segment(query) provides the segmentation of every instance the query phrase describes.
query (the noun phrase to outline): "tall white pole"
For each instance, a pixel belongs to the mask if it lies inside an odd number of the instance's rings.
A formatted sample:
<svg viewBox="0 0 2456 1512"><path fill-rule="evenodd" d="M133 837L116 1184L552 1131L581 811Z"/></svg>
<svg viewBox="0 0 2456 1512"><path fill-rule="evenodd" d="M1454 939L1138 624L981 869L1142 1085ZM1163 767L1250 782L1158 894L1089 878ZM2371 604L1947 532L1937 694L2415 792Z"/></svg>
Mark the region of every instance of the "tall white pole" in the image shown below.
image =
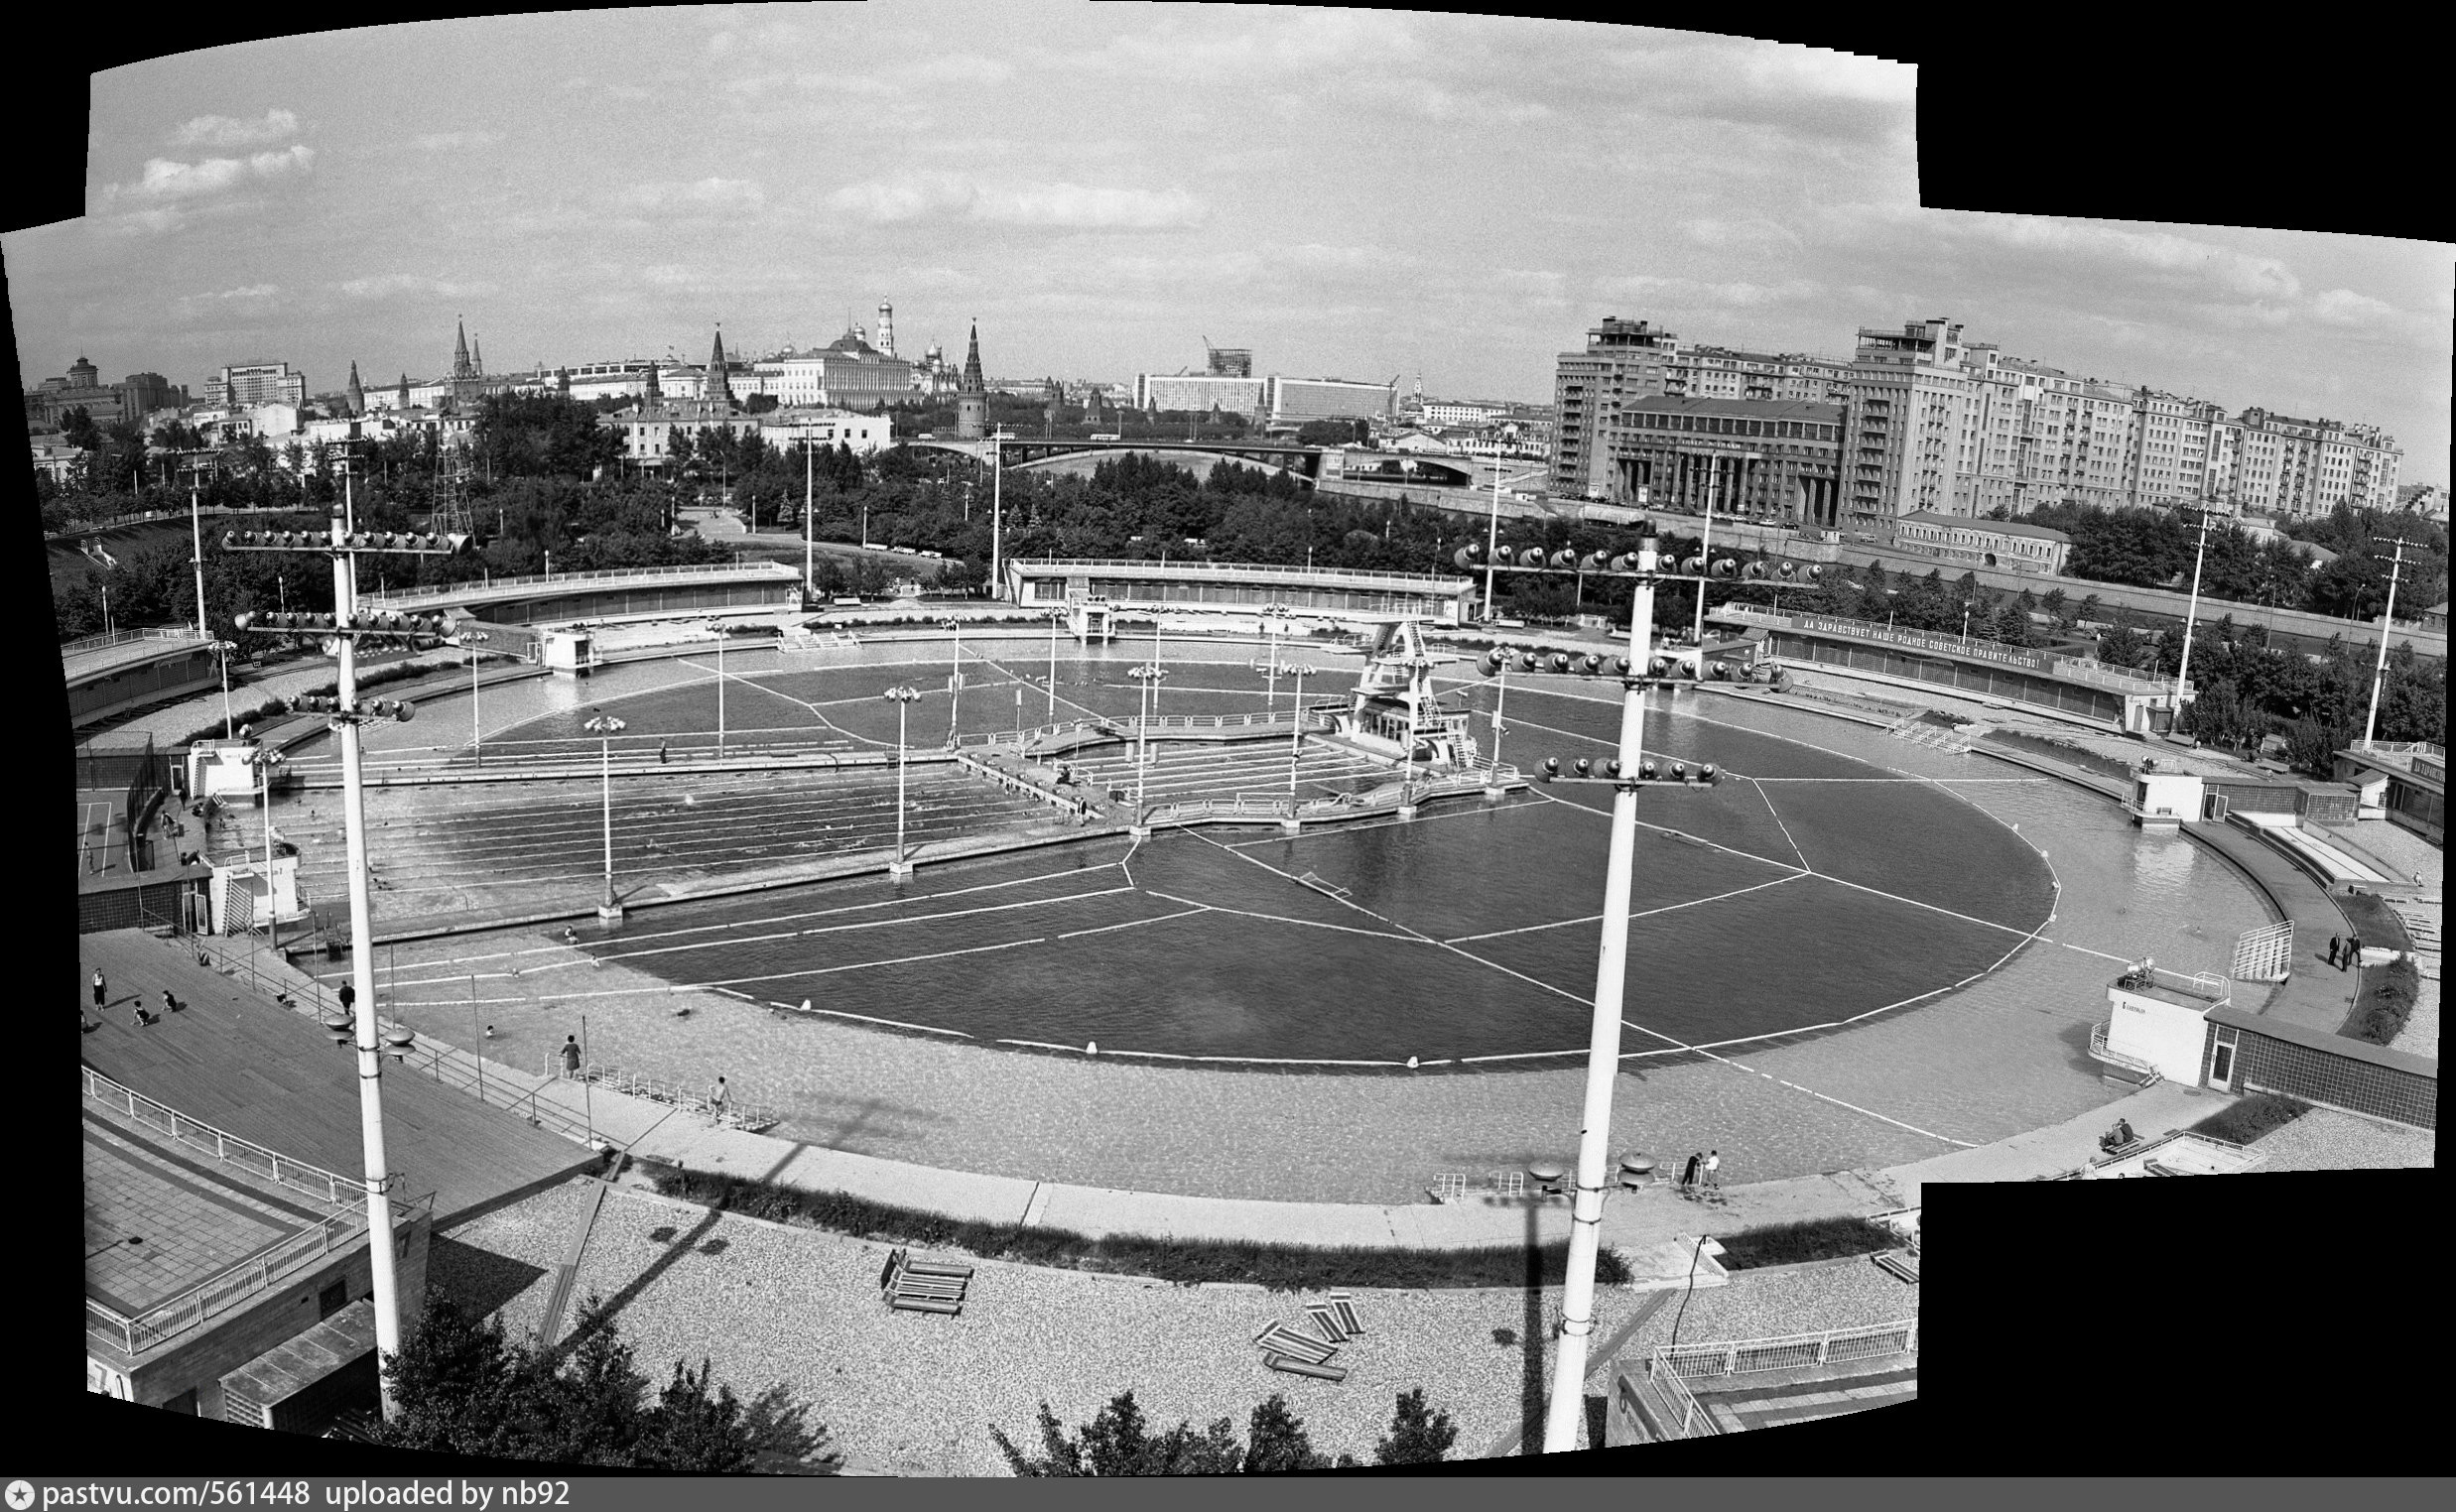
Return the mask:
<svg viewBox="0 0 2456 1512"><path fill-rule="evenodd" d="M724 697L725 693L723 664L725 638L721 624L716 626L717 735L717 753L720 758L723 752L725 727L724 714Z"/></svg>
<svg viewBox="0 0 2456 1512"><path fill-rule="evenodd" d="M270 776L274 757L268 746L259 741L259 763L263 789L262 811L266 859L267 925L271 947L278 957L279 950L278 920L273 874L275 856L270 794Z"/></svg>
<svg viewBox="0 0 2456 1512"><path fill-rule="evenodd" d="M1637 778L1642 756L1646 678L1650 666L1655 543L1650 536L1641 540L1631 625L1630 676L1625 686L1617 754L1621 779L1614 800L1601 944L1556 1371L1546 1415L1544 1452L1574 1450L1583 1415L1589 1338L1594 1326L1594 1297L1612 1098L1617 1068L1634 859Z"/></svg>
<svg viewBox="0 0 2456 1512"><path fill-rule="evenodd" d="M2181 715L2193 634L2196 623L2197 600L2208 532L2213 516L2204 510L2200 526L2199 543L2196 552L2192 587L2171 707L2169 728L2170 732ZM1964 635L1967 640L1967 610Z"/></svg>
<svg viewBox="0 0 2456 1512"><path fill-rule="evenodd" d="M351 931L351 979L355 993L354 1012L375 1323L379 1355L397 1357L403 1343L395 1267L394 1229L380 1091L380 1054L371 947L371 926L359 728L356 717L354 637L344 632L335 637L338 649L338 730L342 755L348 902ZM336 618L343 626L354 612L354 559L344 548L346 512L330 520ZM380 1378L380 1405L387 1420L396 1415L398 1403L389 1376Z"/></svg>
<svg viewBox="0 0 2456 1512"><path fill-rule="evenodd" d="M1057 678L1058 629L1059 621L1054 612L1051 618L1051 636L1047 718L1054 724L1055 706L1055 686Z"/></svg>
<svg viewBox="0 0 2456 1512"><path fill-rule="evenodd" d="M192 488L192 535L194 546L194 567L198 618L197 624L199 637L209 638L203 583L200 530L200 507L196 491Z"/></svg>
<svg viewBox="0 0 2456 1512"><path fill-rule="evenodd" d="M1496 462L1494 474L1492 499L1487 533L1484 616L1488 622L1493 616L1493 589L1497 558L1497 527L1501 488L1501 472Z"/></svg>
<svg viewBox="0 0 2456 1512"><path fill-rule="evenodd" d="M890 869L891 875L900 874L905 865L906 760L906 717L910 700L898 698L899 723L897 778L897 833L895 859Z"/></svg>
<svg viewBox="0 0 2456 1512"><path fill-rule="evenodd" d="M2395 544L2395 554L2388 599L2382 618L2380 648L2366 720L2363 748L2367 753L2372 749L2388 652L2390 631L2392 625L2392 611L2401 568L2401 553L2405 543L2400 537Z"/></svg>
<svg viewBox="0 0 2456 1512"><path fill-rule="evenodd" d="M992 523L992 554L990 567L989 597L994 600L1003 598L1002 562L1002 443L1006 434L1001 426L992 436L993 508Z"/></svg>
<svg viewBox="0 0 2456 1512"><path fill-rule="evenodd" d="M225 741L234 740L234 725L229 697L228 661L230 650L226 645L217 645L217 658L220 664L221 699L225 716Z"/></svg>
<svg viewBox="0 0 2456 1512"><path fill-rule="evenodd" d="M803 446L806 464L806 490L804 516L805 530L805 602L815 597L814 540L812 517L813 483L813 454L810 442L806 439Z"/></svg>
<svg viewBox="0 0 2456 1512"><path fill-rule="evenodd" d="M1491 763L1497 770L1502 735L1505 731L1503 716L1505 701L1507 665L1505 660L1497 670L1496 693L1495 706L1491 716L1493 740Z"/></svg>
<svg viewBox="0 0 2456 1512"><path fill-rule="evenodd" d="M610 733L601 735L601 807L605 888L604 910L609 913L615 908L615 890L610 821Z"/></svg>
<svg viewBox="0 0 2456 1512"><path fill-rule="evenodd" d="M1715 499L1716 472L1710 470L1700 550L1700 579L1696 585L1697 597L1693 630L1693 640L1701 649L1703 644L1703 620L1706 598L1705 587L1713 572L1710 547L1712 516ZM1702 674L1702 649L1700 653Z"/></svg>
<svg viewBox="0 0 2456 1512"><path fill-rule="evenodd" d="M473 636L468 646L472 679L472 739L473 763L482 765L482 730L478 702L478 662Z"/></svg>
<svg viewBox="0 0 2456 1512"><path fill-rule="evenodd" d="M1291 668L1295 681L1295 690L1293 710L1291 744L1290 793L1293 801L1298 791L1298 767L1301 760L1302 723L1303 717L1302 686L1306 668L1301 663Z"/></svg>

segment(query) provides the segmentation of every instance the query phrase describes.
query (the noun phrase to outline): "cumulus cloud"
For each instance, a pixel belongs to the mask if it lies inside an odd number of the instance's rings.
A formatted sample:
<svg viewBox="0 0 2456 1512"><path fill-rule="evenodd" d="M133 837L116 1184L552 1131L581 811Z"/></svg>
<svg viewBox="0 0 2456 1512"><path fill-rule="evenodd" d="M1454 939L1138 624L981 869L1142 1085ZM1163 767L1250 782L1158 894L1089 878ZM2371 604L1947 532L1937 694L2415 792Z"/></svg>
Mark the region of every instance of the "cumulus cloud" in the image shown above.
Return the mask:
<svg viewBox="0 0 2456 1512"><path fill-rule="evenodd" d="M653 210L678 207L714 207L755 205L764 201L763 189L753 181L711 177L691 183L646 183L625 188L614 195L614 202L620 207L638 210Z"/></svg>
<svg viewBox="0 0 2456 1512"><path fill-rule="evenodd" d="M1785 305L1814 306L1828 297L1824 285L1801 278L1768 285L1744 281L1710 282L1683 278L1640 275L1601 280L1596 291L1607 299L1651 302L1669 309L1708 310Z"/></svg>
<svg viewBox="0 0 2456 1512"><path fill-rule="evenodd" d="M166 159L149 160L137 185L114 188L113 193L154 200L177 200L216 192L255 180L274 179L306 171L314 163L314 150L301 143L283 151L256 154L246 158L215 158L187 163Z"/></svg>
<svg viewBox="0 0 2456 1512"><path fill-rule="evenodd" d="M375 301L408 296L445 299L482 297L496 292L496 286L490 283L452 281L424 275L396 273L348 280L336 286L342 294L354 300Z"/></svg>
<svg viewBox="0 0 2456 1512"><path fill-rule="evenodd" d="M1678 227L1683 236L1697 245L1718 250L1799 248L1805 245L1798 233L1771 220L1760 218L1730 220L1714 218L1697 218L1681 222Z"/></svg>
<svg viewBox="0 0 2456 1512"><path fill-rule="evenodd" d="M848 186L831 194L828 203L834 209L880 224L953 216L999 224L1067 228L1149 229L1185 227L1202 223L1208 208L1189 191L1088 187L1071 184L1003 184L985 187L960 174L922 172Z"/></svg>
<svg viewBox="0 0 2456 1512"><path fill-rule="evenodd" d="M219 115L205 115L191 119L173 132L172 141L178 147L238 147L279 141L298 133L300 123L296 115L287 109L268 109L263 119L250 121Z"/></svg>
<svg viewBox="0 0 2456 1512"><path fill-rule="evenodd" d="M2314 297L2310 305L2314 317L2329 323L2344 325L2370 325L2392 319L2398 315L2395 308L2387 302L2341 288L2326 291Z"/></svg>
<svg viewBox="0 0 2456 1512"><path fill-rule="evenodd" d="M502 133L487 131L459 131L426 134L413 138L414 146L428 152L480 148L493 145L504 140Z"/></svg>
<svg viewBox="0 0 2456 1512"><path fill-rule="evenodd" d="M1695 38L1666 34L1642 46L1606 55L1616 70L1635 86L1641 115L1685 117L1766 129L1794 138L1871 142L1905 135L1913 127L1916 75L1913 65L1802 46L1724 38Z"/></svg>

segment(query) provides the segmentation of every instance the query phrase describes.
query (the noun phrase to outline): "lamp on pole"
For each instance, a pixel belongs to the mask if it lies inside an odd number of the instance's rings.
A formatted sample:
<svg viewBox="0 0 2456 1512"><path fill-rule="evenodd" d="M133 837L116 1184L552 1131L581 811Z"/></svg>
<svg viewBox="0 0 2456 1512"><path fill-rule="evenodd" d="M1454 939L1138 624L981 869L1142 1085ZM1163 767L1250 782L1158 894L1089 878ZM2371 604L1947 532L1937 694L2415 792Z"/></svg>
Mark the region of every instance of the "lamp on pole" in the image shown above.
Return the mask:
<svg viewBox="0 0 2456 1512"><path fill-rule="evenodd" d="M466 536L356 533L346 528L354 504L345 471L345 496L331 512L322 543L310 532L231 532L224 536L226 549L328 554L333 573L335 606L331 615L282 612L263 625L252 611L233 618L240 631L319 639L339 664L336 693L289 699L290 707L329 712L340 742L355 1018L332 1026L338 1043L356 1042L377 1346L380 1353L397 1357L402 1345L391 1193L380 1093L381 1063L373 972L360 726L372 718L410 719L414 707L405 701L376 699L361 707L356 690L356 645L361 636L428 644L448 639L453 629L450 616L359 612L354 601L356 555L450 555L466 546ZM379 1383L381 1406L388 1419L398 1410L392 1386L386 1378ZM397 1057L415 1038L397 1026L385 1040Z"/></svg>
<svg viewBox="0 0 2456 1512"><path fill-rule="evenodd" d="M482 765L482 729L479 716L478 695L478 646L490 639L489 634L472 628L463 628L458 638L469 654L472 694L472 741L473 761Z"/></svg>
<svg viewBox="0 0 2456 1512"><path fill-rule="evenodd" d="M1506 679L1506 661L1499 662L1496 672L1496 693L1495 705L1490 717L1492 736L1491 764L1493 771L1486 789L1486 797L1496 798L1503 797L1506 791L1499 786L1498 770L1501 741L1506 729L1503 714L1505 706Z"/></svg>
<svg viewBox="0 0 2456 1512"><path fill-rule="evenodd" d="M221 686L221 697L225 718L225 741L235 739L234 725L229 697L228 663L231 655L240 649L234 642L214 640L209 645L218 660Z"/></svg>
<svg viewBox="0 0 2456 1512"><path fill-rule="evenodd" d="M950 744L954 744L960 725L960 699L963 683L961 671L961 621L951 617L940 621L940 627L950 632L953 637L949 686L951 693L951 719L948 739Z"/></svg>
<svg viewBox="0 0 2456 1512"><path fill-rule="evenodd" d="M1137 758L1136 813L1136 828L1143 823L1143 801L1147 771L1151 761L1149 728L1156 703L1157 686L1169 675L1157 664L1156 655L1153 662L1130 669L1128 674L1142 685L1141 703L1142 713L1138 721L1139 748Z"/></svg>
<svg viewBox="0 0 2456 1512"><path fill-rule="evenodd" d="M1068 619L1064 608L1054 608L1049 613L1051 632L1047 718L1055 723L1055 688L1057 680L1058 638L1059 627Z"/></svg>
<svg viewBox="0 0 2456 1512"><path fill-rule="evenodd" d="M1493 616L1493 587L1497 558L1497 528L1501 489L1501 470L1495 465L1492 498L1486 551L1487 565L1484 603L1484 618L1488 622Z"/></svg>
<svg viewBox="0 0 2456 1512"><path fill-rule="evenodd" d="M271 801L271 778L274 768L285 761L281 753L266 749L259 752L258 763L262 788L262 811L264 830L267 889L267 924L270 948L278 956L278 913L274 905L273 873L275 853Z"/></svg>
<svg viewBox="0 0 2456 1512"><path fill-rule="evenodd" d="M2204 510L2201 517L2191 592L2174 690L2170 702L2169 731L2173 730L2182 713L2192 639L2196 623L2197 602L2209 529L2214 518L2214 512Z"/></svg>
<svg viewBox="0 0 2456 1512"><path fill-rule="evenodd" d="M907 857L905 838L906 811L906 720L909 708L921 695L917 690L908 686L897 686L884 691L881 696L896 703L898 711L896 837L895 852L888 869L891 878L899 879L909 876L913 868Z"/></svg>
<svg viewBox="0 0 2456 1512"><path fill-rule="evenodd" d="M609 715L597 715L584 722L583 729L601 736L601 783L604 873L604 898L598 909L599 920L606 925L619 925L624 914L616 895L610 817L610 737L626 728L625 721Z"/></svg>
<svg viewBox="0 0 2456 1512"><path fill-rule="evenodd" d="M1011 438L1001 425L991 436L993 488L992 533L989 596L993 599L1003 598L1002 564L1002 470L1003 442Z"/></svg>
<svg viewBox="0 0 2456 1512"><path fill-rule="evenodd" d="M2368 709L2362 748L2367 752L2373 749L2376 720L2382 691L2395 596L2401 573L2401 553L2407 546L2417 544L2397 537L2392 543L2393 553L2390 587L2382 618L2380 648Z"/></svg>
<svg viewBox="0 0 2456 1512"><path fill-rule="evenodd" d="M1291 744L1290 793L1292 802L1297 794L1298 766L1301 757L1301 745L1304 712L1302 698L1302 686L1304 678L1317 670L1299 662L1283 669L1294 675L1295 683Z"/></svg>

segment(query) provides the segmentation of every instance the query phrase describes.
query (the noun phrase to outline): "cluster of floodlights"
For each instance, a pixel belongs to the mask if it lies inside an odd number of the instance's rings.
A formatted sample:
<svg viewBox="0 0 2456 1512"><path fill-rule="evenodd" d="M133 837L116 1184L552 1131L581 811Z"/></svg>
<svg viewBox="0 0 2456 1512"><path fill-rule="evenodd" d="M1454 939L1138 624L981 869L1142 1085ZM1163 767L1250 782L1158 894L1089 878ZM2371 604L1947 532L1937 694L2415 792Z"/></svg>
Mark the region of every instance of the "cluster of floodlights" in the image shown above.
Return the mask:
<svg viewBox="0 0 2456 1512"><path fill-rule="evenodd" d="M279 531L227 531L222 541L226 549L290 551L329 550L450 555L457 553L470 539L464 534L398 532L347 532L336 543L328 531L303 530Z"/></svg>
<svg viewBox="0 0 2456 1512"><path fill-rule="evenodd" d="M1637 575L1635 553L1613 555L1598 551L1582 555L1567 549L1548 552L1540 547L1496 548L1489 564L1486 564L1484 545L1471 543L1453 555L1459 568L1490 567L1505 570L1534 571L1572 571L1605 575ZM1730 557L1719 558L1710 565L1703 556L1692 556L1678 563L1678 575L1723 577L1744 580L1821 580L1825 568L1820 565L1799 566L1785 560L1770 567L1759 559L1745 562Z"/></svg>
<svg viewBox="0 0 2456 1512"><path fill-rule="evenodd" d="M360 699L351 717L360 723L376 720L393 720L407 723L414 717L415 705L410 699ZM296 713L322 713L340 717L344 714L338 698L330 694L304 694L281 700L289 711Z"/></svg>
<svg viewBox="0 0 2456 1512"><path fill-rule="evenodd" d="M1641 759L1635 778L1623 778L1622 765L1616 758L1598 762L1585 758L1575 759L1566 770L1558 758L1546 757L1535 771L1538 782L1590 782L1622 785L1648 784L1710 787L1718 784L1723 774L1714 763L1690 763L1677 760L1659 763L1653 759Z"/></svg>
<svg viewBox="0 0 2456 1512"><path fill-rule="evenodd" d="M449 613L418 613L390 610L360 611L342 618L326 611L247 611L234 616L234 624L243 631L313 637L345 634L436 640L449 639L458 632L459 622Z"/></svg>

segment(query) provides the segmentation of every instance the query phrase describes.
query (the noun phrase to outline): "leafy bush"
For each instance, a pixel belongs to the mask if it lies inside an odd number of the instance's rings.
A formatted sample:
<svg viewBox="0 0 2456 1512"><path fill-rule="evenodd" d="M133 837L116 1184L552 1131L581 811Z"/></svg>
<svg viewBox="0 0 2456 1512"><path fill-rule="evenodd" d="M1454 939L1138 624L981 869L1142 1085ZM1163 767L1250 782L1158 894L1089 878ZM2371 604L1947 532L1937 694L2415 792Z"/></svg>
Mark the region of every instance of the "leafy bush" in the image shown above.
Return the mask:
<svg viewBox="0 0 2456 1512"><path fill-rule="evenodd" d="M2247 1096L2190 1126L2190 1131L2237 1144L2248 1144L2309 1112L2309 1104L2293 1098L2271 1093L2258 1093Z"/></svg>
<svg viewBox="0 0 2456 1512"><path fill-rule="evenodd" d="M1866 1217L1831 1217L1752 1228L1718 1238L1725 1251L1719 1259L1727 1271L1847 1257L1898 1248L1902 1241L1891 1229Z"/></svg>
<svg viewBox="0 0 2456 1512"><path fill-rule="evenodd" d="M2355 1008L2340 1031L2341 1035L2374 1045L2389 1046L2401 1031L2418 998L2419 972L2409 957L2401 957L2383 967L2366 971Z"/></svg>
<svg viewBox="0 0 2456 1512"><path fill-rule="evenodd" d="M1172 1239L1128 1235L1093 1238L1071 1231L961 1219L885 1204L840 1192L810 1192L770 1183L645 1163L659 1194L757 1218L816 1227L835 1232L1053 1267L1146 1276L1178 1283L1243 1282L1281 1291L1357 1288L1520 1287L1527 1281L1527 1251L1513 1244L1455 1250L1406 1250L1265 1244L1252 1241ZM1558 1284L1565 1274L1567 1245L1559 1242L1539 1251L1539 1272L1545 1284ZM1625 1263L1607 1248L1598 1254L1597 1281L1611 1286L1630 1279Z"/></svg>
<svg viewBox="0 0 2456 1512"><path fill-rule="evenodd" d="M2399 950L2410 949L2410 943L2401 921L2380 896L2365 892L2350 892L2336 895L2333 899L2355 933L2362 937L2366 946Z"/></svg>

